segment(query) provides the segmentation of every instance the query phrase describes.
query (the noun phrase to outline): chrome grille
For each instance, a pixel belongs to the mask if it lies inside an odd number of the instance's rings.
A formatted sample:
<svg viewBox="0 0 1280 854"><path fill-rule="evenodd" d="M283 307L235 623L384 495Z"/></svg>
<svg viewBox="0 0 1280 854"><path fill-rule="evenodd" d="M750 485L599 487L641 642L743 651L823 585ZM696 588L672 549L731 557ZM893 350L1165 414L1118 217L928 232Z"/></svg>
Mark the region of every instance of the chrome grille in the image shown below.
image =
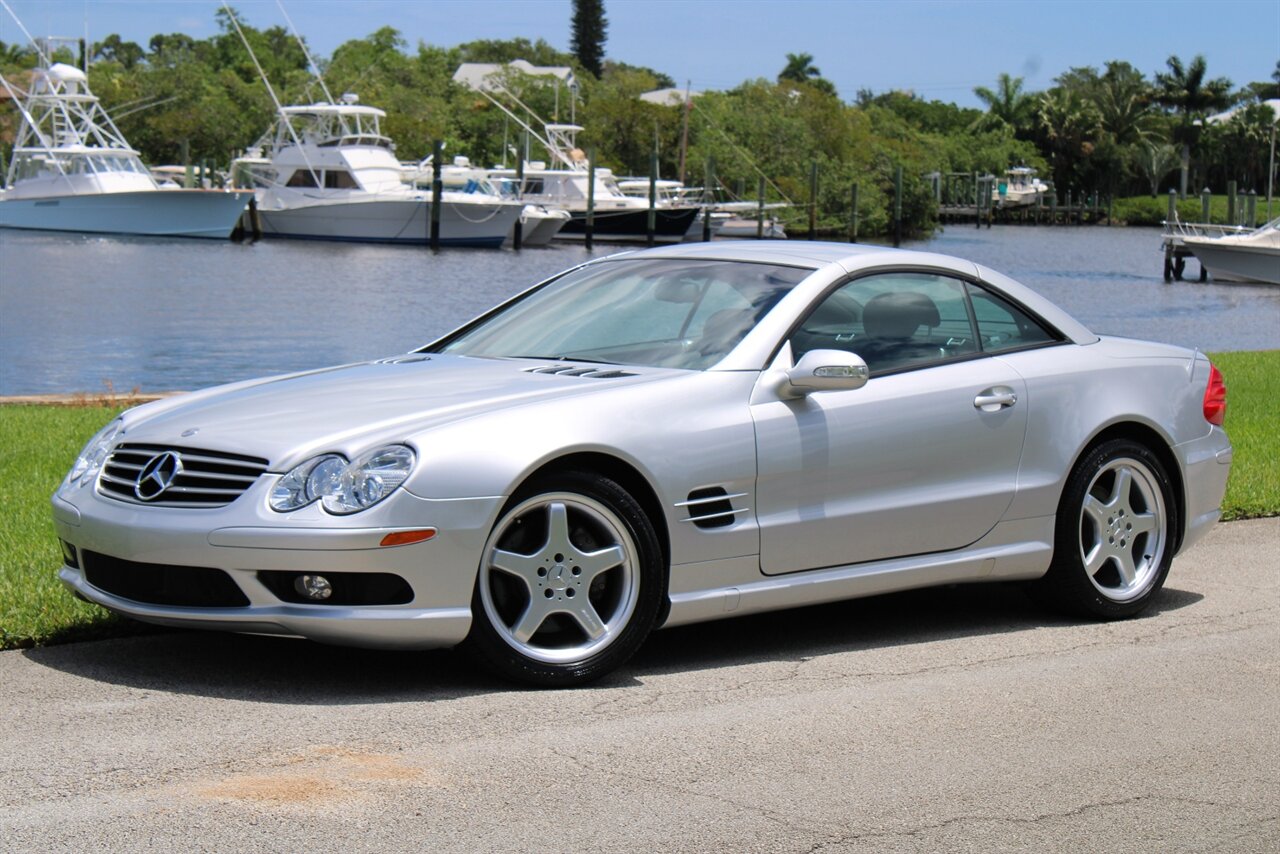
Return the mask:
<svg viewBox="0 0 1280 854"><path fill-rule="evenodd" d="M268 467L268 460L242 455L183 447L122 442L109 456L98 479L98 490L105 496L130 503L169 507L208 508L225 506L245 492ZM175 453L181 461L181 470L170 486L153 499L142 501L135 492L140 474L151 460L165 453Z"/></svg>

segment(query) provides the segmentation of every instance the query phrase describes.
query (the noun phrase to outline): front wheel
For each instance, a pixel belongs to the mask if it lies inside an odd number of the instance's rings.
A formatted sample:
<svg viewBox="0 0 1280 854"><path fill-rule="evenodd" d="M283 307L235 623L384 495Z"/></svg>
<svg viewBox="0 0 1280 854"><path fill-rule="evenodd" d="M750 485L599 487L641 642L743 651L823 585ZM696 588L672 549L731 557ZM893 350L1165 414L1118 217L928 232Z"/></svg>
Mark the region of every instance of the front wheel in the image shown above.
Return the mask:
<svg viewBox="0 0 1280 854"><path fill-rule="evenodd" d="M576 472L537 481L520 490L508 503L485 545L473 599L473 627L466 644L484 666L507 678L543 686L567 686L595 680L618 667L635 652L653 627L665 589L665 569L655 532L643 509L620 485L607 478Z"/></svg>
<svg viewBox="0 0 1280 854"><path fill-rule="evenodd" d="M1164 583L1172 561L1178 516L1168 475L1158 458L1147 448L1130 440L1119 439L1106 442L1088 451L1069 476L1058 510L1053 563L1040 585L1052 603L1068 611L1105 619L1116 619L1135 615L1147 607Z"/></svg>

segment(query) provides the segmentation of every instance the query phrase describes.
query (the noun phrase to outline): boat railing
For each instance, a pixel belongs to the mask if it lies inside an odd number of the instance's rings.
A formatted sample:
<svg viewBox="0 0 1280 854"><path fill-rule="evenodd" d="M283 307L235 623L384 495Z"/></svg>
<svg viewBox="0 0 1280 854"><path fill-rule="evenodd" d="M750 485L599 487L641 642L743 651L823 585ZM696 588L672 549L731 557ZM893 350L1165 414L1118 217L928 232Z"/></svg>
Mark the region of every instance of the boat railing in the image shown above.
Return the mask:
<svg viewBox="0 0 1280 854"><path fill-rule="evenodd" d="M1206 238L1218 238L1231 235L1236 235L1248 232L1252 229L1242 225L1236 225L1205 223L1189 223L1183 222L1175 217L1173 221L1164 221L1164 234L1168 237L1179 239L1187 237Z"/></svg>

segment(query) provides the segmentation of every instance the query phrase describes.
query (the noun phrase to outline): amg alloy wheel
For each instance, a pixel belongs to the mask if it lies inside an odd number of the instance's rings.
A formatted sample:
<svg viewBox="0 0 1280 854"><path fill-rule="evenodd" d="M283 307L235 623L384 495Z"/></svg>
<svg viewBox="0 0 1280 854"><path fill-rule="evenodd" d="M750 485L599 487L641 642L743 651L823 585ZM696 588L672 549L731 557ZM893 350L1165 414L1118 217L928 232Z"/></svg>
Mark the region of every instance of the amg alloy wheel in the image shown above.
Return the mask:
<svg viewBox="0 0 1280 854"><path fill-rule="evenodd" d="M637 649L652 627L665 587L665 575L653 527L636 501L612 480L580 473L571 473L527 487L510 501L486 543L473 601L474 624L468 644L485 664L506 677L542 685L579 684L599 677L623 663Z"/></svg>
<svg viewBox="0 0 1280 854"><path fill-rule="evenodd" d="M1070 611L1105 618L1129 617L1143 610L1163 584L1172 561L1178 518L1168 476L1158 458L1142 445L1126 440L1110 440L1087 452L1068 479L1059 508L1053 563L1043 582L1056 602Z"/></svg>

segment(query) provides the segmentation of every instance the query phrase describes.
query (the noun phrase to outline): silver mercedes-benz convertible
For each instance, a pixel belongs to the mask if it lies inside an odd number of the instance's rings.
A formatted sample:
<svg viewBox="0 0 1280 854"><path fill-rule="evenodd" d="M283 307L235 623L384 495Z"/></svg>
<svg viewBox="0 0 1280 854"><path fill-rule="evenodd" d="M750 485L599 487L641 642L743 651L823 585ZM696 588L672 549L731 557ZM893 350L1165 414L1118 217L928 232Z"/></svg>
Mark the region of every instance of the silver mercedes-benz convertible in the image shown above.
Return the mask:
<svg viewBox="0 0 1280 854"><path fill-rule="evenodd" d="M509 678L550 686L583 683L619 667L656 628L938 584L1023 579L1065 609L1099 619L1140 613L1160 591L1173 559L1215 524L1233 455L1223 425L1227 393L1220 373L1203 355L1176 346L1097 336L1035 292L991 270L950 256L833 244L724 242L655 249L598 259L543 282L420 350L380 360L222 386L140 406L109 424L87 444L51 502L65 559L59 577L76 594L121 614L159 624L300 637L332 643L407 648L465 645L484 665Z"/></svg>

